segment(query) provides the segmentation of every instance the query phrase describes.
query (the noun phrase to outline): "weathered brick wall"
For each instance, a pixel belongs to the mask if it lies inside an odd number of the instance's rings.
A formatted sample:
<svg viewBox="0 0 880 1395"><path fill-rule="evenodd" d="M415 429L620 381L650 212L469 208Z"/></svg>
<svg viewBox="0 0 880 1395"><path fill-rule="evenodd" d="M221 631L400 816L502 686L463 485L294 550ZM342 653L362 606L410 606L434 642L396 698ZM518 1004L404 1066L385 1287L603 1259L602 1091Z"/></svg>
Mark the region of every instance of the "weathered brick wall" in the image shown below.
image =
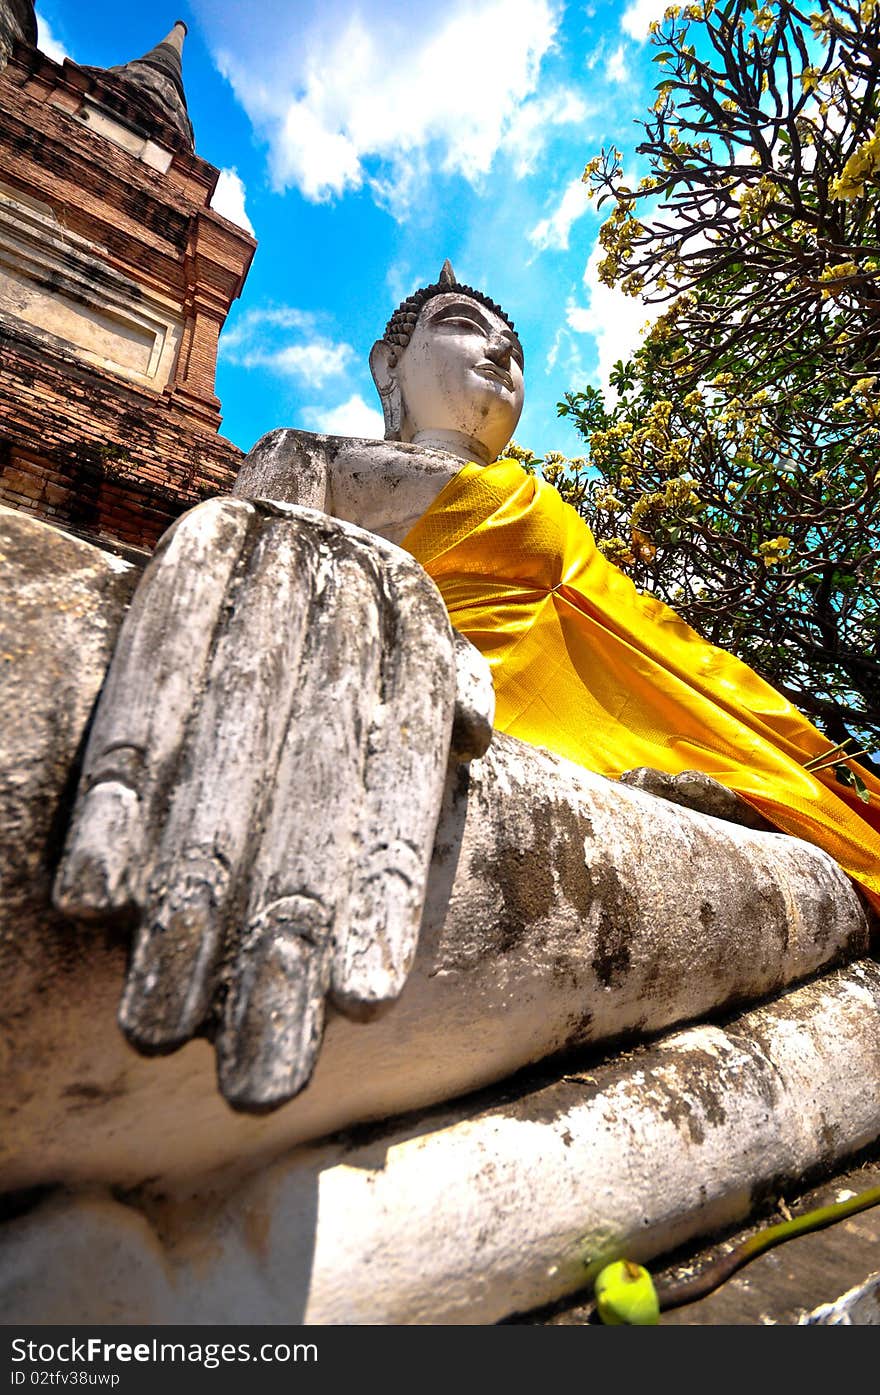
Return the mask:
<svg viewBox="0 0 880 1395"><path fill-rule="evenodd" d="M151 549L172 520L201 499L230 490L243 453L231 442L207 430L195 430L187 413L166 398L79 363L74 356L49 351L36 336L6 336L0 328L0 502L69 527L90 536Z"/></svg>
<svg viewBox="0 0 880 1395"><path fill-rule="evenodd" d="M151 390L83 360L75 349L8 314L0 321L0 500L97 538L150 548L174 517L203 498L230 489L242 452L217 434L221 407L214 394L217 340L233 299L239 294L254 251L254 239L208 208L219 171L189 151L181 137L161 122L147 131L170 154L171 164L164 174L94 130L76 115L85 96L144 130L150 110L136 99L128 110L125 85L112 75L54 62L19 41L0 73L0 178L19 197L35 199L51 208L62 228L88 240L101 265L130 279L146 295L157 294L171 304L183 323L183 335L170 380L164 390Z"/></svg>

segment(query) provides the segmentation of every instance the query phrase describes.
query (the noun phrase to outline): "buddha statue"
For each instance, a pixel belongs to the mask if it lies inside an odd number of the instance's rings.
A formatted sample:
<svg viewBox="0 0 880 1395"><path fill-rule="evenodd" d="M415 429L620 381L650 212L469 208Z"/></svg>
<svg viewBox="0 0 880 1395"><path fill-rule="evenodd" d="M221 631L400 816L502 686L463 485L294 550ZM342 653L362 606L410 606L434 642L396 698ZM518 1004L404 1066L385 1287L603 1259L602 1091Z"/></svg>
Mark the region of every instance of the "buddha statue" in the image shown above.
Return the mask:
<svg viewBox="0 0 880 1395"><path fill-rule="evenodd" d="M237 495L270 498L311 507L357 525L398 544L466 462L491 463L511 439L524 406L523 353L514 325L501 308L480 291L459 284L447 259L436 283L417 291L397 308L370 354L370 367L383 407L386 440L371 442L279 429L261 439L244 462L234 489Z"/></svg>
<svg viewBox="0 0 880 1395"><path fill-rule="evenodd" d="M94 721L54 900L74 918L131 925L136 939L119 1018L128 1039L144 1053L170 1052L198 1034L215 1040L221 1091L234 1107L260 1113L285 1102L308 1084L320 1046L327 1003L350 1018L369 1020L398 999L412 964L448 764L482 756L496 727L600 773L737 820L756 820L820 844L880 903L877 803L863 814L827 771L813 774L804 765L827 750L825 739L743 664L716 650L599 556L587 527L550 486L499 456L517 426L523 403L523 352L512 321L484 294L458 282L447 261L437 282L416 292L395 311L369 359L385 416L385 441L368 442L279 429L261 440L244 462L232 497L209 500L184 516L161 540L128 612Z"/></svg>

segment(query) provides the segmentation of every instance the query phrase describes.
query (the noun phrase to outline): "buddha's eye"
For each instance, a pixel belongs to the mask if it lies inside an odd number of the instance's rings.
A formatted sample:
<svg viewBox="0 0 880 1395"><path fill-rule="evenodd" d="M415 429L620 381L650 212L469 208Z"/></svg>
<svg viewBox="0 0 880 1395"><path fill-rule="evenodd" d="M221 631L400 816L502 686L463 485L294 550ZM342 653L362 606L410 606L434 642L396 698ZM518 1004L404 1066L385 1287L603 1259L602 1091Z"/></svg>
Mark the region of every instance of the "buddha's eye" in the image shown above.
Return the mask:
<svg viewBox="0 0 880 1395"><path fill-rule="evenodd" d="M440 323L453 326L481 334L486 338L486 331L484 327L478 323L465 317L454 317L450 316L443 319Z"/></svg>

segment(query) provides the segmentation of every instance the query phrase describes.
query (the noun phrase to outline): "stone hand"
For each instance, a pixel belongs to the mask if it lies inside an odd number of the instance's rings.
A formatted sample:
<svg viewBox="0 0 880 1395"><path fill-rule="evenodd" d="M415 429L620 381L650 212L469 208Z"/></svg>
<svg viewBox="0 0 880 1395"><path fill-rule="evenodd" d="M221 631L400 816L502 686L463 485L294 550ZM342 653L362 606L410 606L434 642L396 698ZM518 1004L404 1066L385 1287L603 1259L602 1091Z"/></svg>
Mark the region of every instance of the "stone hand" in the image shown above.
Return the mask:
<svg viewBox="0 0 880 1395"><path fill-rule="evenodd" d="M151 560L122 629L89 740L76 808L54 891L57 907L75 918L100 922L127 919L138 927L119 1019L130 1041L143 1052L169 1052L196 1034L215 1038L221 1090L233 1106L253 1111L273 1108L301 1090L310 1078L322 1036L326 997L348 1016L367 1019L399 996L412 961L449 754L481 755L491 736L491 683L483 659L465 642L455 643L440 595L416 562L390 543L306 508L226 498L200 505L171 528Z"/></svg>
<svg viewBox="0 0 880 1395"><path fill-rule="evenodd" d="M760 831L776 831L745 799L704 773L696 770L686 770L675 775L648 767L641 767L622 773L620 782L695 811Z"/></svg>

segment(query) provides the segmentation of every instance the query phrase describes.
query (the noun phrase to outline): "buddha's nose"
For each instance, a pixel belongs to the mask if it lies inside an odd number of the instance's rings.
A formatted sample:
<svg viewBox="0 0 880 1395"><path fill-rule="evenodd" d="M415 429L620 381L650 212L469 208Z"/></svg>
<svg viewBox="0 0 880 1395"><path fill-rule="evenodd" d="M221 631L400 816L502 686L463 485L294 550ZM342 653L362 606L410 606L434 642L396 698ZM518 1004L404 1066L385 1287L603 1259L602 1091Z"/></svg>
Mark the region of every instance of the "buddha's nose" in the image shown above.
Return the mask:
<svg viewBox="0 0 880 1395"><path fill-rule="evenodd" d="M512 346L509 340L503 335L491 335L487 341L485 352L488 358L499 365L505 367L509 367Z"/></svg>

